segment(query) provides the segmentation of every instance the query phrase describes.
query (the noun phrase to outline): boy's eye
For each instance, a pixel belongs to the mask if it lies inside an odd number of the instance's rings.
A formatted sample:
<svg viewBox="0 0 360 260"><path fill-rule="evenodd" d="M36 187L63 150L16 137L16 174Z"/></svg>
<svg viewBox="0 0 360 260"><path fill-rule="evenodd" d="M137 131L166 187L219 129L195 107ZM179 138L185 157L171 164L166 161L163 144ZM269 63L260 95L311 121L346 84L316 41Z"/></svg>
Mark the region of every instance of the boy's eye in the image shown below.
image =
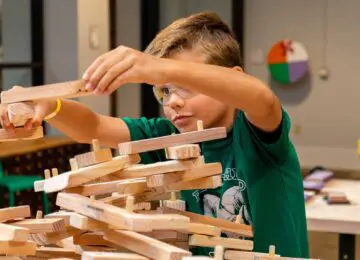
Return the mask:
<svg viewBox="0 0 360 260"><path fill-rule="evenodd" d="M169 96L170 94L170 89L167 87L163 87L161 90L163 95L165 96Z"/></svg>

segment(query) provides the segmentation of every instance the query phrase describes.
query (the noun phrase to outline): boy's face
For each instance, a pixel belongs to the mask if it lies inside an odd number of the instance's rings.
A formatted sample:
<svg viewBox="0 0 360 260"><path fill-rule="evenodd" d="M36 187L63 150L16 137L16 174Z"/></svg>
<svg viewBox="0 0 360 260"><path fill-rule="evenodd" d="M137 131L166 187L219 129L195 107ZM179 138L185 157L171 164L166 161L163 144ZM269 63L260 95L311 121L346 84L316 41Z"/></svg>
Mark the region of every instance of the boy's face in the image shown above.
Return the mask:
<svg viewBox="0 0 360 260"><path fill-rule="evenodd" d="M220 127L224 126L228 128L231 127L233 121L234 109L208 96L198 93L190 93L186 90L181 90L181 86L176 86L173 89L170 85L170 94L166 105L163 105L164 113L166 116L180 132L184 132L195 131L197 128L197 120L202 120L204 128ZM204 63L205 59L204 55L196 50L185 50L170 57L173 59L187 61ZM180 91L176 89L180 87Z"/></svg>

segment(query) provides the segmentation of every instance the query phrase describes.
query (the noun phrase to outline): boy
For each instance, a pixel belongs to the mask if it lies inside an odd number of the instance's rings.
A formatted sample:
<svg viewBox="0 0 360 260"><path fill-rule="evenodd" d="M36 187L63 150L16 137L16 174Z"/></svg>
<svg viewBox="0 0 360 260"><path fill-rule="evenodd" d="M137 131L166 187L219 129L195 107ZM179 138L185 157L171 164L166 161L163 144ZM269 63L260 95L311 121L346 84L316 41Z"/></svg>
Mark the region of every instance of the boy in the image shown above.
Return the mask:
<svg viewBox="0 0 360 260"><path fill-rule="evenodd" d="M202 120L205 128L225 126L228 132L226 139L201 143L201 149L207 162L221 162L223 167L223 185L219 189L187 191L182 192L182 199L186 201L188 211L234 221L239 214L243 223L252 225L254 232L254 251L267 252L270 245L276 245L276 253L290 257L308 257L307 231L305 215L302 181L298 159L293 146L289 139L290 120L286 112L282 109L278 99L263 82L244 73L240 67L241 62L239 47L229 28L214 13L200 13L176 21L159 33L144 53L122 46L101 56L88 68L83 78L87 83L86 88L96 94L109 94L125 83L146 83L154 86L154 92L157 99L163 107L167 119L147 119L113 118L97 114L75 101L63 100L61 108L55 117L47 118L49 123L77 141L89 143L95 137L104 145L117 148L118 143L141 139L168 135L176 131L185 132L196 130L196 120ZM56 101L44 101L37 104L35 117L24 126L30 128L39 125L44 118L55 110ZM142 153L142 164L165 160L163 152ZM13 128L4 112L2 119L4 127L11 130ZM193 253L202 255L210 253L204 248L199 248Z"/></svg>

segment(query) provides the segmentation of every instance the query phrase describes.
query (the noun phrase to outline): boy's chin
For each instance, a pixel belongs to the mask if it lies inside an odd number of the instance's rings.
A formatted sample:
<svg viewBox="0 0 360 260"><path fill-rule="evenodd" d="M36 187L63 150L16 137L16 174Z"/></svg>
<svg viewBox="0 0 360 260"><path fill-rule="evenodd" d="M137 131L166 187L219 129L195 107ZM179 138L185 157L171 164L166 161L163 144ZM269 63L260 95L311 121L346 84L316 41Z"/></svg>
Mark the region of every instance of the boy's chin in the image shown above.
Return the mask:
<svg viewBox="0 0 360 260"><path fill-rule="evenodd" d="M175 126L181 134L182 133L183 133L195 131L197 130L196 126L180 126L182 127L178 126Z"/></svg>

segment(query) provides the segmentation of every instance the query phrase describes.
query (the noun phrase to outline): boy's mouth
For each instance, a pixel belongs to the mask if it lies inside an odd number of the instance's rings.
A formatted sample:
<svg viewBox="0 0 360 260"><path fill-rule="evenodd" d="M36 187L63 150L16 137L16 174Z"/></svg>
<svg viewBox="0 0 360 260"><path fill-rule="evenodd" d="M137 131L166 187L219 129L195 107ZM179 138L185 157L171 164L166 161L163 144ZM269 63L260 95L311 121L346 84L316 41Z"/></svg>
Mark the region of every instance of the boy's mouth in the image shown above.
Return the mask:
<svg viewBox="0 0 360 260"><path fill-rule="evenodd" d="M172 121L177 124L183 124L187 122L189 118L190 119L193 116L189 114L184 114L182 115L176 115L172 117Z"/></svg>

